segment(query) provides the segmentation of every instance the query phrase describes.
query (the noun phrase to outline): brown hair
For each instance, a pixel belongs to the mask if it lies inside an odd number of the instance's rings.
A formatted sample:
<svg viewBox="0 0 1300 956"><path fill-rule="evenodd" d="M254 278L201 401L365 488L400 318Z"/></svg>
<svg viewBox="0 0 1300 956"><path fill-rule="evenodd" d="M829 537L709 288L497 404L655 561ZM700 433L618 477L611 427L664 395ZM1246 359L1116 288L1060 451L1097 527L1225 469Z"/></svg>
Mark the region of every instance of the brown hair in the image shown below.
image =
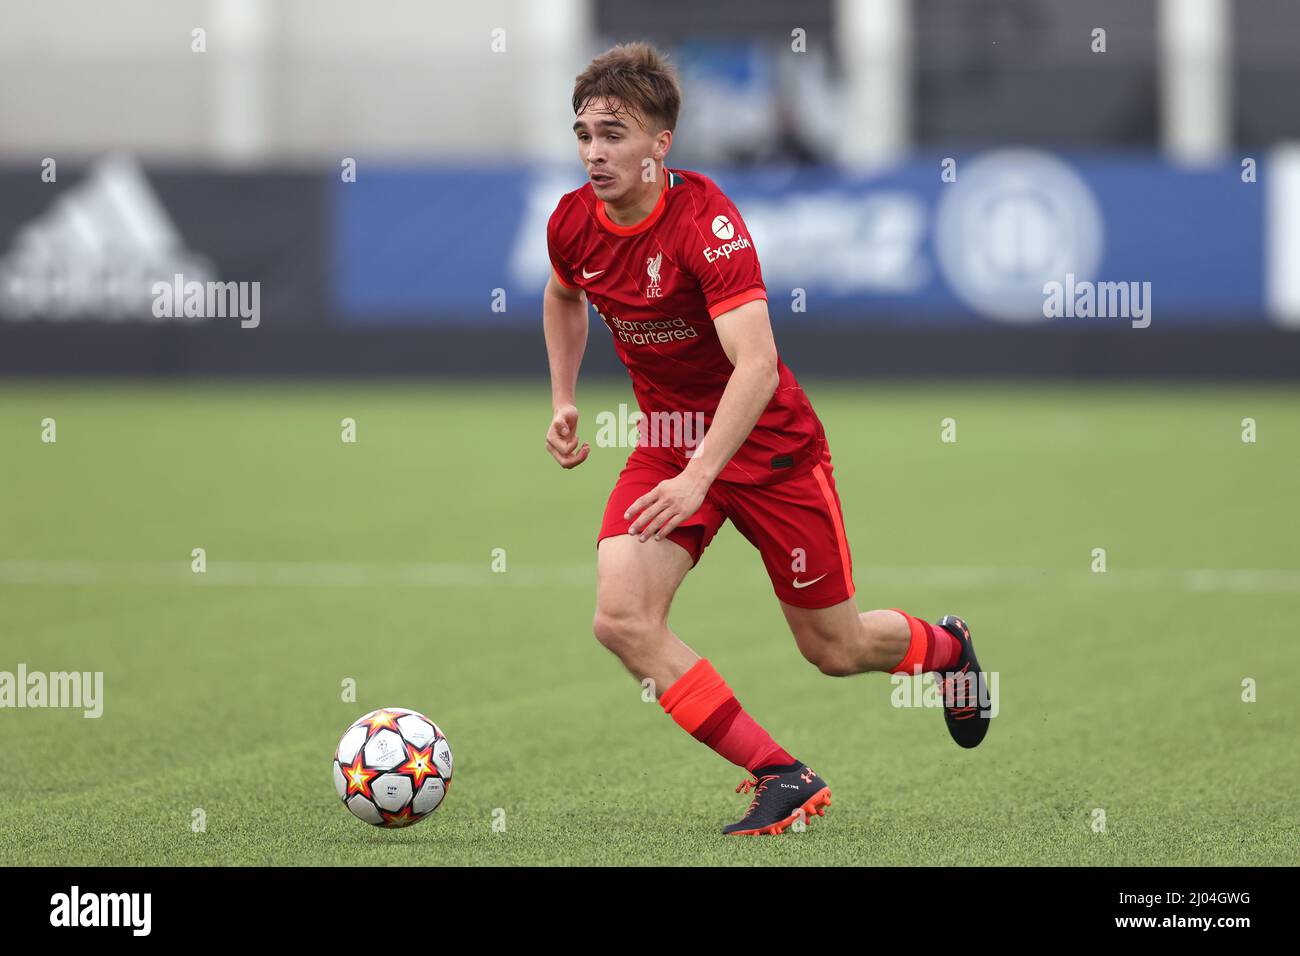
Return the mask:
<svg viewBox="0 0 1300 956"><path fill-rule="evenodd" d="M576 80L572 101L575 115L579 113L591 99L605 97L615 97L623 103L615 112L620 113L629 108L639 115L643 125L652 124L651 132L667 129L675 132L682 96L676 69L663 54L647 43L635 42L615 46L595 58Z"/></svg>

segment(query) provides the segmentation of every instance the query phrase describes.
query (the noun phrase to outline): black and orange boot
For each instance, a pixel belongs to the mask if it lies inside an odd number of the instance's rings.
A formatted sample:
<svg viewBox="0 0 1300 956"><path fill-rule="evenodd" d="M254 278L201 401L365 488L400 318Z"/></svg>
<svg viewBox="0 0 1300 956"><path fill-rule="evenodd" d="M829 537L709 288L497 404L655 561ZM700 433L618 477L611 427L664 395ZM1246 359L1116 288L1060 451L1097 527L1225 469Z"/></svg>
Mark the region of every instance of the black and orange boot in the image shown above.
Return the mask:
<svg viewBox="0 0 1300 956"><path fill-rule="evenodd" d="M943 710L945 722L952 738L960 746L968 749L978 746L987 734L991 718L991 709L985 705L988 695L984 677L974 651L969 627L962 618L952 615L941 618L937 625L948 631L961 645L961 653L953 670L936 672L944 704Z"/></svg>
<svg viewBox="0 0 1300 956"><path fill-rule="evenodd" d="M761 767L755 774L755 779L743 781L735 790L740 793L754 792L750 805L742 819L723 828L723 835L742 835L781 834L799 819L809 821L812 815L823 816L825 807L831 805L831 792L825 782L811 769L799 762L787 767Z"/></svg>

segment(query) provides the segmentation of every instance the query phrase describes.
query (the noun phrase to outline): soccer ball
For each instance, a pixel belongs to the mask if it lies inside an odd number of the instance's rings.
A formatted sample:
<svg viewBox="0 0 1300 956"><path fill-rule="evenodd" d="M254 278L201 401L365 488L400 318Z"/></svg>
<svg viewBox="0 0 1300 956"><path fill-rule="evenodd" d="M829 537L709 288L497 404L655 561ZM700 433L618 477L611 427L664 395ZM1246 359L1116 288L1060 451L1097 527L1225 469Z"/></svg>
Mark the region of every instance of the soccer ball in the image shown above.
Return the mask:
<svg viewBox="0 0 1300 956"><path fill-rule="evenodd" d="M452 754L447 740L434 722L416 711L402 708L383 708L364 715L351 725L342 736L332 761L335 789L340 799L356 817L375 826L397 828L413 825L432 813L442 802L452 779Z"/></svg>

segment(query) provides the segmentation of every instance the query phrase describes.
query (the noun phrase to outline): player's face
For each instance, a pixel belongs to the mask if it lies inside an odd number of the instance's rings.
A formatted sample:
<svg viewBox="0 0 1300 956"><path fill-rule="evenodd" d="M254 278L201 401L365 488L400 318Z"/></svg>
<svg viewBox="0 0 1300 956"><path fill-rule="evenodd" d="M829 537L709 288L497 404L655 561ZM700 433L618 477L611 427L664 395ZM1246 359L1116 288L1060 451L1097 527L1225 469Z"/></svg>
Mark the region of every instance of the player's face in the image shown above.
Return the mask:
<svg viewBox="0 0 1300 956"><path fill-rule="evenodd" d="M589 101L578 115L574 125L579 154L597 196L612 205L632 199L640 192L652 191L654 181L643 177L643 170L649 167L657 172L662 146L629 109L623 108L616 113L614 107L620 103L617 99L601 98ZM648 158L654 165L646 164Z"/></svg>

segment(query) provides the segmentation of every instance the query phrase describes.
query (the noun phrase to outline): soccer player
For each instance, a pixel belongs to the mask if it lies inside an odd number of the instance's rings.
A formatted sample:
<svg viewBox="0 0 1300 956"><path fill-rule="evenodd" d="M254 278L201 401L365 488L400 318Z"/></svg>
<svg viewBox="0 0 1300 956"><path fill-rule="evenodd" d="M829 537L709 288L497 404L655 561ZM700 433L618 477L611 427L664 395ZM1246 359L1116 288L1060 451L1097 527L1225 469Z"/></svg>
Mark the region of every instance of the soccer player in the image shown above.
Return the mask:
<svg viewBox="0 0 1300 956"><path fill-rule="evenodd" d="M544 294L543 322L550 366L553 412L545 447L564 469L578 466L589 456L590 444L579 442L575 387L588 336L588 301L602 319L629 374L641 413L639 438L608 500L598 532L595 635L638 680L651 679L661 707L685 731L749 773L736 792L754 792L748 809L724 834L775 834L831 804L826 781L787 751L746 712L720 674L666 626L669 608L679 585L727 518L758 549L800 652L826 675L938 672L946 692L943 716L957 744L974 748L988 731L987 713L971 686L981 675L968 626L950 615L934 625L900 610L857 610L850 556L824 428L792 372L777 356L757 253L737 208L709 177L665 166L682 98L675 70L653 47L635 42L600 54L577 79L573 95L577 148L590 182L562 197L547 225L552 272Z"/></svg>

